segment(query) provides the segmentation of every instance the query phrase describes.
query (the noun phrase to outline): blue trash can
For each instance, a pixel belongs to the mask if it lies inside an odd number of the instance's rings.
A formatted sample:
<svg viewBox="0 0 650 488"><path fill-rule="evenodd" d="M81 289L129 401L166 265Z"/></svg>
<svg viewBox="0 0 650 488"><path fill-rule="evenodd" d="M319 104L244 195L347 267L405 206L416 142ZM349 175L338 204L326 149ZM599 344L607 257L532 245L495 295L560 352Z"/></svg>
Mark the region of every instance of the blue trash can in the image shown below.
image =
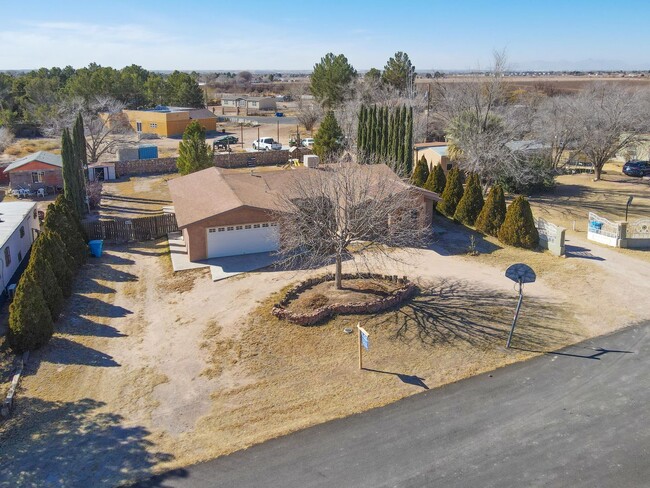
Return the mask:
<svg viewBox="0 0 650 488"><path fill-rule="evenodd" d="M88 242L88 243L92 257L101 257L102 253L103 245L103 240L92 240Z"/></svg>

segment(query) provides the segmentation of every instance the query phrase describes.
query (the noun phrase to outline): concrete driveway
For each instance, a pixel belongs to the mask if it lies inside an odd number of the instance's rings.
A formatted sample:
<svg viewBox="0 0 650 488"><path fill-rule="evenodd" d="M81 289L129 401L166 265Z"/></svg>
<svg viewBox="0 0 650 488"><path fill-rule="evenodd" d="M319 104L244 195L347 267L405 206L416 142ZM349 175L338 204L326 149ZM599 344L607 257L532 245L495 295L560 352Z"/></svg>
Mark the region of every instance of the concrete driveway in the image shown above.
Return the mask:
<svg viewBox="0 0 650 488"><path fill-rule="evenodd" d="M171 472L141 483L136 486L195 487L373 487L513 487L534 486L557 487L647 487L650 479L650 374L650 322L522 363L414 396L382 408L324 424L204 463Z"/></svg>

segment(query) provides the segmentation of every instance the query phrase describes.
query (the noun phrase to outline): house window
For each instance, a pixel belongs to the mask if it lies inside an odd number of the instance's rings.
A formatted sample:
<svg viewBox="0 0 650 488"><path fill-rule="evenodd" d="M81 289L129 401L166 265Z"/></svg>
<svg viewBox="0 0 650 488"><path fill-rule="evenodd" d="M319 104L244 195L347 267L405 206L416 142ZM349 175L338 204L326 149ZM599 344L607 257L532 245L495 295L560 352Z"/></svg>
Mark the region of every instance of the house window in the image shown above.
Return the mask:
<svg viewBox="0 0 650 488"><path fill-rule="evenodd" d="M260 224L255 224L254 223L253 228L260 228Z"/></svg>
<svg viewBox="0 0 650 488"><path fill-rule="evenodd" d="M251 229L251 225L245 225L244 228L247 229Z"/></svg>
<svg viewBox="0 0 650 488"><path fill-rule="evenodd" d="M226 229L224 227L220 227L219 229L218 227L218 232L224 232Z"/></svg>
<svg viewBox="0 0 650 488"><path fill-rule="evenodd" d="M238 226L236 226L236 230L242 230L243 227L240 225Z"/></svg>
<svg viewBox="0 0 650 488"><path fill-rule="evenodd" d="M157 128L157 123L150 123L149 126L150 124L150 128L155 129Z"/></svg>
<svg viewBox="0 0 650 488"><path fill-rule="evenodd" d="M267 228L265 227L269 227L269 224L268 223L264 223L263 222L262 227Z"/></svg>
<svg viewBox="0 0 650 488"><path fill-rule="evenodd" d="M9 247L6 247L4 251L5 262L5 266L9 266L11 262L11 258L10 249Z"/></svg>
<svg viewBox="0 0 650 488"><path fill-rule="evenodd" d="M37 215L37 210L38 209L34 208L33 213L33 218L34 220L37 219L38 213Z"/></svg>
<svg viewBox="0 0 650 488"><path fill-rule="evenodd" d="M216 231L216 229L215 228L212 228L208 229L208 232L211 233L215 233Z"/></svg>
<svg viewBox="0 0 650 488"><path fill-rule="evenodd" d="M277 223L275 222L273 222L269 224L271 225L269 226L273 227L277 226Z"/></svg>
<svg viewBox="0 0 650 488"><path fill-rule="evenodd" d="M142 122L138 121L136 121L136 131L138 132L142 132Z"/></svg>
<svg viewBox="0 0 650 488"><path fill-rule="evenodd" d="M228 228L227 226L227 231L231 231L234 230L234 227L230 226Z"/></svg>
<svg viewBox="0 0 650 488"><path fill-rule="evenodd" d="M21 238L23 238L25 234L25 231L24 226L21 226L19 231L20 237Z"/></svg>
<svg viewBox="0 0 650 488"><path fill-rule="evenodd" d="M32 172L31 175L32 179L32 183L39 183L43 182L44 176L44 172L42 171L40 172Z"/></svg>
<svg viewBox="0 0 650 488"><path fill-rule="evenodd" d="M22 260L22 253L20 250L18 253L18 259L20 263Z"/></svg>

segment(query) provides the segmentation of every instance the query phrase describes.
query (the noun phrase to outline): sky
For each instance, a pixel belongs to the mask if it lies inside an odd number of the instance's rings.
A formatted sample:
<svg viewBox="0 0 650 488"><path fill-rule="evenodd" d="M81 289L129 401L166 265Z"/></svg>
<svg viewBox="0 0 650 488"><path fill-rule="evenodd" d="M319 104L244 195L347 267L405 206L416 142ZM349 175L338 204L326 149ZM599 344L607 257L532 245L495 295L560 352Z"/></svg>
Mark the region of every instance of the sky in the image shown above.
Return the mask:
<svg viewBox="0 0 650 488"><path fill-rule="evenodd" d="M0 70L72 65L76 69L92 62L117 68L133 64L152 70L309 70L327 53L344 54L356 69L382 68L395 51L405 51L418 70L463 70L489 67L493 52L505 49L511 70L530 70L650 69L650 30L646 25L650 15L650 0L516 0L434 0L368 1L346 0L297 1L251 0L148 0L22 1L0 0Z"/></svg>

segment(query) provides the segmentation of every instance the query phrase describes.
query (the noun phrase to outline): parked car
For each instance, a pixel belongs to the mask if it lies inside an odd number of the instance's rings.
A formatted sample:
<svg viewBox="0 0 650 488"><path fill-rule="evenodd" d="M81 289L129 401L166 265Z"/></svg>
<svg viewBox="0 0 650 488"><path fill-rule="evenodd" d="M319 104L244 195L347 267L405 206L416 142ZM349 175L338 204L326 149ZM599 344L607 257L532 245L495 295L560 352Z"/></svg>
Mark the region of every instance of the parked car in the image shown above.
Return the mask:
<svg viewBox="0 0 650 488"><path fill-rule="evenodd" d="M253 142L253 148L257 150L281 150L283 146L279 143L274 141L272 137L264 137L266 138L261 138Z"/></svg>
<svg viewBox="0 0 650 488"><path fill-rule="evenodd" d="M592 174L595 172L593 163L589 162L577 161L569 161L564 165L563 170L565 174L573 174L588 173Z"/></svg>
<svg viewBox="0 0 650 488"><path fill-rule="evenodd" d="M213 149L227 149L229 145L238 144L238 138L232 135L221 136L216 138L213 142Z"/></svg>
<svg viewBox="0 0 650 488"><path fill-rule="evenodd" d="M650 162L646 161L630 161L625 163L622 170L623 174L628 175L626 176L642 177L650 174Z"/></svg>
<svg viewBox="0 0 650 488"><path fill-rule="evenodd" d="M314 138L303 138L301 142L304 147L312 147L314 143Z"/></svg>

